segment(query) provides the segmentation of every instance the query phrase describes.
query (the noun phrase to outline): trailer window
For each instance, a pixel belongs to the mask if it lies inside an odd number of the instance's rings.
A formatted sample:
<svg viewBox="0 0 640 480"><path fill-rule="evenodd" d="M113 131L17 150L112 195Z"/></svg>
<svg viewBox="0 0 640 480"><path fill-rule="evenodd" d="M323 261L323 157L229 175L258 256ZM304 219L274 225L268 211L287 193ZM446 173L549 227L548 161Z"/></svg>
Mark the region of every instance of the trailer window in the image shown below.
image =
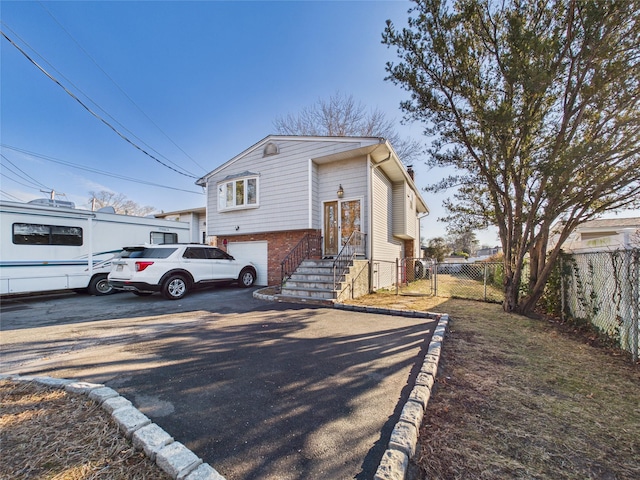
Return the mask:
<svg viewBox="0 0 640 480"><path fill-rule="evenodd" d="M25 245L49 245L72 246L79 246L83 245L83 229L80 227L34 224L18 223L13 223L13 243Z"/></svg>
<svg viewBox="0 0 640 480"><path fill-rule="evenodd" d="M177 233L153 232L151 233L150 243L155 244L159 244L176 243L178 242Z"/></svg>

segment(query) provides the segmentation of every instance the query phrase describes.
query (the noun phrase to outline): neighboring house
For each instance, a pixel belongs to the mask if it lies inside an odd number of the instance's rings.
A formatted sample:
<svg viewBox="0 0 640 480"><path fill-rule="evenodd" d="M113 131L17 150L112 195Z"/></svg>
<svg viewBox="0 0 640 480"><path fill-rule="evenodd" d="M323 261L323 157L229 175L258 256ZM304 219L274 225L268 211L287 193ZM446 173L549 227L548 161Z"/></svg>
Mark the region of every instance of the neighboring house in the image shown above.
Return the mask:
<svg viewBox="0 0 640 480"><path fill-rule="evenodd" d="M477 250L474 260L479 260L496 255L502 252L502 247L498 246L494 246L496 247L485 247Z"/></svg>
<svg viewBox="0 0 640 480"><path fill-rule="evenodd" d="M210 242L206 232L206 208L203 207L198 208L154 214L155 218L160 218L188 223L190 227L190 235L189 242L206 244Z"/></svg>
<svg viewBox="0 0 640 480"><path fill-rule="evenodd" d="M281 281L281 263L307 235L320 240L318 256L334 259L353 232L361 232L362 243L359 257L372 266L371 260L387 265L372 275L366 272L369 285L375 288L390 285L395 281L395 270L388 265L395 265L396 258L419 257L420 217L429 212L413 179L387 140L376 137L340 137L268 136L197 181L207 192L207 234L217 236L218 246L227 249L232 255L252 261L258 268L258 285L278 285Z"/></svg>
<svg viewBox="0 0 640 480"><path fill-rule="evenodd" d="M640 217L630 218L600 219L588 221L580 225L574 230L563 244L562 249L567 252L576 253L582 253L604 251L609 251L628 248L640 248ZM549 244L548 250L552 249L555 245L557 241L557 235L552 234Z"/></svg>

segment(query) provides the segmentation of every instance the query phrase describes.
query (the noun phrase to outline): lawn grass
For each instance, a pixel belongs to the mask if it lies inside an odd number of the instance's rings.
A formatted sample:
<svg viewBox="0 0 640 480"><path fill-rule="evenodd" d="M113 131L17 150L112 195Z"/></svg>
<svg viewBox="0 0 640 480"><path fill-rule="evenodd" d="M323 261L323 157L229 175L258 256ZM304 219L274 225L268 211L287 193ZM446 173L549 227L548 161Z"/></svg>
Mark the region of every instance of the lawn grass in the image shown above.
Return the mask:
<svg viewBox="0 0 640 480"><path fill-rule="evenodd" d="M450 329L444 344L438 376L420 433L419 449L413 461L412 475L416 479L615 479L640 479L640 366L632 364L627 354L591 346L588 338L550 319L535 320L503 312L500 305L461 300L429 297L414 298L377 293L353 301L362 304L383 305L450 313Z"/></svg>

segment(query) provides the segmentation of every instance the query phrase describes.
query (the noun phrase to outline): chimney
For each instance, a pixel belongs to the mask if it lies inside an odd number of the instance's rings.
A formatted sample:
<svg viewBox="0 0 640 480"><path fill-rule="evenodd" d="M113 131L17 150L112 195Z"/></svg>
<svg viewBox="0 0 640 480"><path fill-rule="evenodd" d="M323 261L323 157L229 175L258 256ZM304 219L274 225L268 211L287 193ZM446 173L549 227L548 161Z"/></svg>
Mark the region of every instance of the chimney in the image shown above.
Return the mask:
<svg viewBox="0 0 640 480"><path fill-rule="evenodd" d="M414 179L414 172L413 167L412 165L408 165L407 168L407 172L411 178L413 181Z"/></svg>

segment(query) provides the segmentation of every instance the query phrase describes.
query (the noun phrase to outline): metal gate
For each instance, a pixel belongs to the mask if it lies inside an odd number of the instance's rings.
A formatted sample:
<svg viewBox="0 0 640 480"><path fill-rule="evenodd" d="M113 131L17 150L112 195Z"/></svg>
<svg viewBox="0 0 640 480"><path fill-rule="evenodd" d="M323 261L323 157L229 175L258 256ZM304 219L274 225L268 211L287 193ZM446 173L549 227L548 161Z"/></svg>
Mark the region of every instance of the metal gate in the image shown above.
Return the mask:
<svg viewBox="0 0 640 480"><path fill-rule="evenodd" d="M503 264L486 262L474 263L437 263L428 259L412 258L406 258L398 263L396 293L400 295L430 295L442 297L453 297L494 302L501 302L503 298Z"/></svg>

